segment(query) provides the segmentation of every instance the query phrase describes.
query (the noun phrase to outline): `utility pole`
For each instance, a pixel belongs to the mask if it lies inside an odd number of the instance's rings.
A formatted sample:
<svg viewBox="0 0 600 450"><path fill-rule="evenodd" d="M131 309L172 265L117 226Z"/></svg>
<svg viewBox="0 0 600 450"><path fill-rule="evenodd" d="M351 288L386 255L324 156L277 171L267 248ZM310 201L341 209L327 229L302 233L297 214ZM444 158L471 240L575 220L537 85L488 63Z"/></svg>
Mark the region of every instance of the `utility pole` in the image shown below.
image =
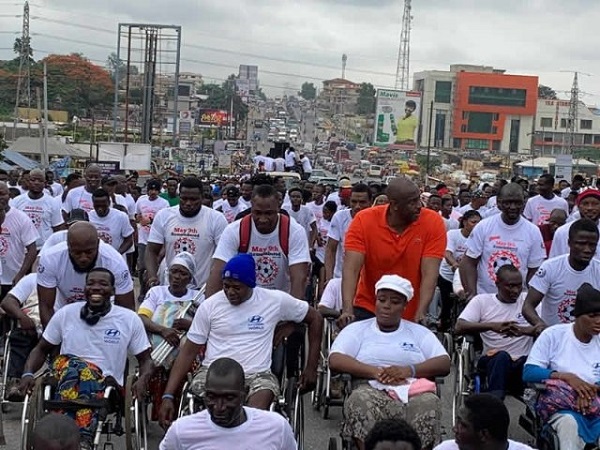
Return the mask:
<svg viewBox="0 0 600 450"><path fill-rule="evenodd" d="M47 71L47 64L48 63L44 62L43 69L43 84L44 106L44 131L43 144L41 156L41 160L43 168L46 169L49 167L48 150L47 146L48 142L48 94Z"/></svg>
<svg viewBox="0 0 600 450"><path fill-rule="evenodd" d="M342 56L342 79L345 79L346 66L348 57L346 56L348 55L344 54Z"/></svg>
<svg viewBox="0 0 600 450"><path fill-rule="evenodd" d="M567 123L568 149L569 147L568 153L572 155L574 154L575 146L575 134L577 129L578 111L579 94L578 77L578 73L575 71L571 93Z"/></svg>
<svg viewBox="0 0 600 450"><path fill-rule="evenodd" d="M31 92L31 60L30 53L31 49L30 42L30 12L27 0L24 5L23 16L22 31L20 44L19 59L19 68L14 115L13 136L14 141L16 138L16 131L19 118L19 106L22 102L26 104L28 108L28 123L30 124Z"/></svg>
<svg viewBox="0 0 600 450"><path fill-rule="evenodd" d="M408 90L409 88L409 76L410 54L410 36L412 20L412 13L411 0L405 0L402 22L402 26L399 47L396 76L395 85L395 89Z"/></svg>

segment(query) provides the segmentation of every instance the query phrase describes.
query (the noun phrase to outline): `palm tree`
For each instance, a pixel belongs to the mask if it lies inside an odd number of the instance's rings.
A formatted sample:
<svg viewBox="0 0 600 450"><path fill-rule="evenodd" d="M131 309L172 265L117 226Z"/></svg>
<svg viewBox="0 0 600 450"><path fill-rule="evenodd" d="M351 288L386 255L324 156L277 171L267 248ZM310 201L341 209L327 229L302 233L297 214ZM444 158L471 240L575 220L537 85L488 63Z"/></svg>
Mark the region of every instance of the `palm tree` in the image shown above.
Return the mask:
<svg viewBox="0 0 600 450"><path fill-rule="evenodd" d="M22 54L21 53L21 50L23 47L22 37L17 37L15 40L13 47L14 52L18 55ZM30 44L30 38L26 38L25 47L25 52L27 56L30 60L33 60L33 51Z"/></svg>

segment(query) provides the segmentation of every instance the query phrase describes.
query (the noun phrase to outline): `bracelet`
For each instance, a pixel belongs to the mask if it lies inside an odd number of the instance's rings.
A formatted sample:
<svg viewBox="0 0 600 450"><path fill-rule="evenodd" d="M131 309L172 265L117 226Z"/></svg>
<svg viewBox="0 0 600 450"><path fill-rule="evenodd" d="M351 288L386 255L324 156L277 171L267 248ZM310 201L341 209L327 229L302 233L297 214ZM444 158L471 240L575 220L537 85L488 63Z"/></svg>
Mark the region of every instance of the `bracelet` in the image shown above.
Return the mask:
<svg viewBox="0 0 600 450"><path fill-rule="evenodd" d="M26 372L21 375L21 378L28 377L32 377L33 379L34 375L32 372L31 372Z"/></svg>
<svg viewBox="0 0 600 450"><path fill-rule="evenodd" d="M411 378L415 378L416 374L416 369L414 365L412 364L410 364L409 367L411 371Z"/></svg>
<svg viewBox="0 0 600 450"><path fill-rule="evenodd" d="M163 400L168 399L173 400L175 399L174 395L170 394L163 394L162 397Z"/></svg>

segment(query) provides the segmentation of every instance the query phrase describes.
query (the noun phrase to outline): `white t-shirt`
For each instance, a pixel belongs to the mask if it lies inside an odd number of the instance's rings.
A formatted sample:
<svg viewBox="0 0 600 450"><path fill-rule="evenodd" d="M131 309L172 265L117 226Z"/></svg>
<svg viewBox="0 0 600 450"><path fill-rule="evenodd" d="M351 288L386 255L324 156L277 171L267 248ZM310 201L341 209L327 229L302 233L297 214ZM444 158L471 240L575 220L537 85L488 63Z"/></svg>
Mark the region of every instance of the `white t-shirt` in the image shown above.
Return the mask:
<svg viewBox="0 0 600 450"><path fill-rule="evenodd" d="M138 220L143 219L151 222L147 225L138 224L138 244L147 244L152 222L158 211L169 207L169 202L165 199L161 197L157 197L154 201L149 199L148 195L144 195L137 199L135 213Z"/></svg>
<svg viewBox="0 0 600 450"><path fill-rule="evenodd" d="M327 201L334 201L338 207L337 212L341 211L341 209L339 208L342 204L341 205L341 200L339 196L339 192L337 191L333 191L335 192L331 192L327 197Z"/></svg>
<svg viewBox="0 0 600 450"><path fill-rule="evenodd" d="M596 289L600 289L600 260L592 259L587 267L581 271L574 270L569 263L569 255L561 255L544 262L530 281L529 286L544 295L541 305L541 318L548 325L571 322L575 319L572 315L578 288L584 283L589 283Z"/></svg>
<svg viewBox="0 0 600 450"><path fill-rule="evenodd" d="M295 166L296 162L295 157L296 159L295 152L291 151L286 151L284 156L285 162L285 167L288 168L292 168Z"/></svg>
<svg viewBox="0 0 600 450"><path fill-rule="evenodd" d="M53 247L41 255L38 271L37 284L43 287L50 288L56 288L58 294L54 306L54 312L68 304L85 300L84 291L86 273L76 272L69 257L67 241ZM122 295L133 291L133 282L127 265L122 256L111 246L100 241L96 263L94 267L102 267L111 271L115 277L115 295Z"/></svg>
<svg viewBox="0 0 600 450"><path fill-rule="evenodd" d="M64 190L63 186L59 183L55 181L50 187L51 191L51 196L54 197L59 197L63 194Z"/></svg>
<svg viewBox="0 0 600 450"><path fill-rule="evenodd" d="M557 229L554 235L549 255L550 259L551 258L562 255L569 254L570 250L568 244L568 237L570 228L574 222L568 222ZM595 258L600 259L600 244L596 249ZM600 223L599 221L598 226L600 232Z"/></svg>
<svg viewBox="0 0 600 450"><path fill-rule="evenodd" d="M222 213L203 206L197 215L189 218L181 215L177 205L160 211L155 216L147 242L165 245L165 262L168 267L175 256L181 252L186 251L194 256L196 267L195 279L199 287L206 282L210 269L211 259L223 231L227 225L227 221Z"/></svg>
<svg viewBox="0 0 600 450"><path fill-rule="evenodd" d="M123 195L119 194L115 195L116 204L124 206L127 210L127 214L130 219L133 220L135 219L136 209L136 204L135 200L131 194L127 193Z"/></svg>
<svg viewBox="0 0 600 450"><path fill-rule="evenodd" d="M318 223L318 231L323 241L323 245L321 246L318 245L318 242L315 243L315 256L320 262L324 264L325 260L325 255L328 237L328 233L330 228L331 222L323 219Z"/></svg>
<svg viewBox="0 0 600 450"><path fill-rule="evenodd" d="M93 208L93 204L92 193L88 192L84 186L80 186L69 190L63 203L62 208L66 213L70 213L74 209L82 209L89 213Z"/></svg>
<svg viewBox="0 0 600 450"><path fill-rule="evenodd" d="M62 242L67 242L68 230L60 230L55 232L49 236L46 240L39 253L39 257L46 252L51 248L56 245Z"/></svg>
<svg viewBox="0 0 600 450"><path fill-rule="evenodd" d="M459 450L458 444L453 440L446 440L439 444L438 446L434 447L434 450ZM508 445L507 450L533 450L533 448L527 445L508 439Z"/></svg>
<svg viewBox="0 0 600 450"><path fill-rule="evenodd" d="M217 425L211 420L208 410L180 418L171 425L160 444L159 450L206 450L225 449L248 450L297 450L297 445L294 438L293 432L288 422L278 413L256 409L244 406L247 420L241 425L231 428L224 428Z"/></svg>
<svg viewBox="0 0 600 450"><path fill-rule="evenodd" d="M574 324L560 324L545 329L537 339L534 344L526 363L550 369L554 371L573 373L586 382L593 384L600 382L600 335L594 335L589 343L583 343L576 338L573 331Z"/></svg>
<svg viewBox="0 0 600 450"><path fill-rule="evenodd" d="M338 241L333 277L338 278L342 278L342 269L344 257L344 246L345 236L352 220L351 210L338 210L334 215L331 221L330 227L328 231L328 239L333 239Z"/></svg>
<svg viewBox="0 0 600 450"><path fill-rule="evenodd" d="M2 271L0 276L1 284L6 285L11 285L15 276L21 269L26 253L26 247L36 242L39 236L37 231L30 218L23 212L13 207L6 213L5 219L1 227L0 236L0 263L2 267Z"/></svg>
<svg viewBox="0 0 600 450"><path fill-rule="evenodd" d="M306 173L311 173L312 171L312 166L310 160L307 156L306 156L301 159L302 167L303 171Z"/></svg>
<svg viewBox="0 0 600 450"><path fill-rule="evenodd" d="M37 293L37 273L31 273L20 279L18 283L10 290L8 294L12 295L19 303L23 312L34 321L38 336L41 336L43 330L42 329L39 311L39 305ZM20 327L19 323L17 326Z"/></svg>
<svg viewBox="0 0 600 450"><path fill-rule="evenodd" d="M275 171L278 172L283 172L285 169L285 159L280 157L274 159L274 163Z"/></svg>
<svg viewBox="0 0 600 450"><path fill-rule="evenodd" d="M112 306L108 314L100 319L96 325L90 325L80 318L81 304L70 304L55 313L49 322L42 337L52 345L61 345L60 353L74 355L94 364L100 368L104 376L113 376L120 386L124 386L123 377L128 355L137 355L150 348L150 346L143 323L136 313L128 309L116 305Z"/></svg>
<svg viewBox="0 0 600 450"><path fill-rule="evenodd" d="M366 320L352 323L343 329L333 343L330 354L338 353L350 356L365 364L381 367L386 367L394 365L401 365L418 364L432 358L444 355L448 356L443 346L434 334L428 329L420 325L402 319L399 328L392 332L381 332L376 323L376 318Z"/></svg>
<svg viewBox="0 0 600 450"><path fill-rule="evenodd" d="M341 291L342 279L340 278L332 278L326 286L324 290L320 301L318 306L323 306L334 310L341 311L342 307L342 289Z"/></svg>
<svg viewBox="0 0 600 450"><path fill-rule="evenodd" d="M317 227L319 227L320 223L323 219L323 207L325 203L326 202L323 202L319 205L315 204L317 203L313 201L308 203L305 206L309 209L310 209L313 214L314 215L317 222Z"/></svg>
<svg viewBox="0 0 600 450"><path fill-rule="evenodd" d="M228 201L224 201L220 206L221 210L227 221L227 223L231 223L235 221L235 217L240 213L244 211L249 208L245 204L238 200L237 206L232 207Z"/></svg>
<svg viewBox="0 0 600 450"><path fill-rule="evenodd" d="M285 321L302 322L308 313L308 303L297 299L282 291L256 287L248 300L237 306L231 305L222 290L218 292L204 301L198 308L187 336L190 341L198 345L207 344L203 366L209 367L212 362L223 357L234 358L243 368L246 376L270 370L274 330L279 322Z"/></svg>
<svg viewBox="0 0 600 450"><path fill-rule="evenodd" d="M265 157L262 155L256 155L253 159L255 165L255 169L259 169L259 168L261 164L264 165L265 163Z"/></svg>
<svg viewBox="0 0 600 450"><path fill-rule="evenodd" d="M467 248L466 255L472 258L480 258L477 269L477 293L496 293L497 289L495 285L497 271L502 265L512 264L521 271L525 283L528 269L539 267L546 257L545 247L539 228L528 221L522 218L514 225L507 225L502 219L502 215L495 215L482 221L476 226L467 240Z"/></svg>
<svg viewBox="0 0 600 450"><path fill-rule="evenodd" d="M487 323L513 321L522 327L528 327L529 324L522 314L522 309L526 296L523 292L515 303L504 303L499 300L496 294L481 294L474 297L466 306L458 318L473 323ZM497 350L506 351L513 359L517 359L521 357L529 354L533 342L533 338L529 336L509 337L491 331L487 331L480 334L484 345L484 352L491 350Z"/></svg>
<svg viewBox="0 0 600 450"><path fill-rule="evenodd" d="M463 231L459 229L447 231L447 242L446 251L450 251L459 264L467 249L466 245L467 239L461 232ZM440 275L446 280L452 282L454 277L454 272L444 257L441 263L440 268Z"/></svg>
<svg viewBox="0 0 600 450"><path fill-rule="evenodd" d="M53 227L58 227L64 223L60 208L53 197L47 194L38 199L31 199L28 194L23 194L13 199L11 206L25 213L31 220L39 235L39 237L36 242L36 246L38 250L42 247L45 241L53 232Z"/></svg>
<svg viewBox="0 0 600 450"><path fill-rule="evenodd" d="M215 210L222 206L225 202L225 200L221 198L219 198L213 202L213 209L215 209Z"/></svg>
<svg viewBox="0 0 600 450"><path fill-rule="evenodd" d="M123 241L134 233L134 230L127 215L123 212L113 208L109 208L108 213L105 217L101 217L93 210L89 212L89 222L96 228L100 239L118 251Z"/></svg>
<svg viewBox="0 0 600 450"><path fill-rule="evenodd" d="M536 195L528 200L524 209L523 216L535 225L541 225L546 223L551 213L555 209L561 209L565 211L568 216L569 210L567 201L564 198L554 195L553 198L548 200L540 195Z"/></svg>
<svg viewBox="0 0 600 450"><path fill-rule="evenodd" d="M251 234L248 249L248 253L252 255L256 264L256 279L257 285L266 288L276 289L286 292L290 291L290 284L289 267L300 263L310 263L310 255L305 231L298 223L290 219L288 254L286 258L280 245L279 232L279 223L273 232L269 234L260 234L256 228L253 220L251 220ZM212 258L227 262L239 253L240 239L240 229L241 219L228 225L223 232L221 239Z"/></svg>
<svg viewBox="0 0 600 450"><path fill-rule="evenodd" d="M274 171L274 159L268 156L265 156L264 159L264 163L265 171L270 172Z"/></svg>
<svg viewBox="0 0 600 450"><path fill-rule="evenodd" d="M303 205L301 205L299 211L294 211L291 205L283 207L288 212L290 217L296 220L297 223L301 225L305 232L307 239L310 237L311 225L316 222L316 218L310 209Z"/></svg>
<svg viewBox="0 0 600 450"><path fill-rule="evenodd" d="M447 231L460 229L459 228L460 225L458 220L451 217L447 219L443 218L445 224L446 230Z"/></svg>

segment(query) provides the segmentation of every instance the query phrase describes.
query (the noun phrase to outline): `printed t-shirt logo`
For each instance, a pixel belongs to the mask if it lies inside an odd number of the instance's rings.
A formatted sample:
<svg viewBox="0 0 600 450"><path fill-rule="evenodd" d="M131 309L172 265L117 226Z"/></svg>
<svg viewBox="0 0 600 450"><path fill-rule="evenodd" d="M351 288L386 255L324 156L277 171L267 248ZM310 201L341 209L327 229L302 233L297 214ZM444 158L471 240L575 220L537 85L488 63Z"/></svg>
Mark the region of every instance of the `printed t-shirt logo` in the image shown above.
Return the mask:
<svg viewBox="0 0 600 450"><path fill-rule="evenodd" d="M512 251L503 249L495 252L491 255L488 261L488 265L487 270L490 278L494 283L496 280L496 274L500 267L507 265L512 265L519 269L521 265L518 256L514 253Z"/></svg>
<svg viewBox="0 0 600 450"><path fill-rule="evenodd" d="M255 315L249 318L248 319L248 329L251 330L264 330L265 325L264 322L264 317L263 317L259 315Z"/></svg>
<svg viewBox="0 0 600 450"><path fill-rule="evenodd" d="M258 280L258 284L262 286L267 286L272 284L276 279L279 273L279 268L275 261L271 257L267 256L260 256L256 263L256 272Z"/></svg>

